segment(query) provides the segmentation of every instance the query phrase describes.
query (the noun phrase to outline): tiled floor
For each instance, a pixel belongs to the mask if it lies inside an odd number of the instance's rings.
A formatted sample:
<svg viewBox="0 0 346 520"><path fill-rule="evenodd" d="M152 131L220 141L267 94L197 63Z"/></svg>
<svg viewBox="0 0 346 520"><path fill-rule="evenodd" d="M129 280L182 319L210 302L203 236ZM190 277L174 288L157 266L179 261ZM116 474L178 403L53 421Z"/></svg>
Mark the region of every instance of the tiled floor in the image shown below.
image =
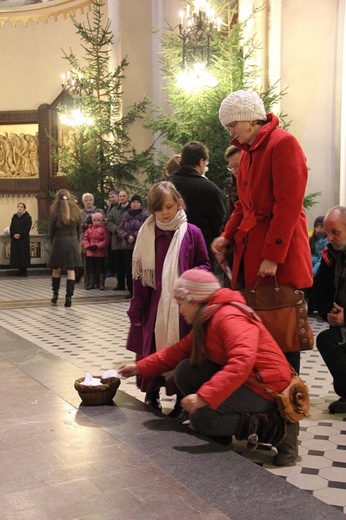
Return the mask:
<svg viewBox="0 0 346 520"><path fill-rule="evenodd" d="M51 295L50 280L45 276L28 277L27 279L7 278L0 278L0 292L1 326L32 342L38 346L68 361L84 371L98 374L107 369L114 368L133 360L133 354L126 351L125 346L128 328L127 312L129 301L124 299L126 293L121 294L110 291L85 291L82 285L77 285L72 309L64 309L62 296L57 307L49 306L49 300ZM309 387L312 404L311 417L301 422L300 435L299 459L294 467L276 468L268 463L267 451L245 452L243 442L236 443L234 449L273 473L280 476L299 488L309 491L317 498L333 506L346 513L346 418L341 415L331 415L327 413L328 404L336 398L332 387L330 375L317 351L302 353L302 362L301 375ZM121 389L134 397L143 400L143 395L137 389L133 379L122 380ZM324 329L326 325L317 318L312 318L312 323L315 334ZM164 408L167 413L172 406L172 399L163 395ZM109 279L106 284L111 289L114 285L114 279Z"/></svg>

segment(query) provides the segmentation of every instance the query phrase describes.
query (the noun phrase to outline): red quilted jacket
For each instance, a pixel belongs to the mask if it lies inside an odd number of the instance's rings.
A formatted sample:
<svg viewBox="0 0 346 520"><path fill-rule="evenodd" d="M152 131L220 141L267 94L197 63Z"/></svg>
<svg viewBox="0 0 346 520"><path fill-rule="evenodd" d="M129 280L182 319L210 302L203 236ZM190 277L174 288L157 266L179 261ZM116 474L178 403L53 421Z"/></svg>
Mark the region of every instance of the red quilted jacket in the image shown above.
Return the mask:
<svg viewBox="0 0 346 520"><path fill-rule="evenodd" d="M218 408L222 402L243 384L251 388L257 393L269 400L273 400L263 389L247 382L248 378L255 377L254 370L258 373L262 381L267 386L279 392L288 386L291 379L291 372L290 367L282 351L270 334L261 323L250 318L240 309L226 303L233 301L245 303L243 296L239 292L228 289L220 289L213 296L208 304L223 304L220 308L212 317L207 324L204 352L205 358L224 367L198 389L197 393L213 409ZM140 373L146 376L158 375L175 368L178 363L184 359L189 358L192 350L192 332L174 345L159 351L137 363Z"/></svg>

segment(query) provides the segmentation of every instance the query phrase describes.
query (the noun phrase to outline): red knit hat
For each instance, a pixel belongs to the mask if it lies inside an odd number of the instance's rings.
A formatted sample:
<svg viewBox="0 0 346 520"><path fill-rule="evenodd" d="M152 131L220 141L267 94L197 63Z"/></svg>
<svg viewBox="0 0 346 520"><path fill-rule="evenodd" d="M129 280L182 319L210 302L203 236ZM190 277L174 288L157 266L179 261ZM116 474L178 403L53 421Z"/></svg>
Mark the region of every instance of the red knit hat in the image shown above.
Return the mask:
<svg viewBox="0 0 346 520"><path fill-rule="evenodd" d="M212 295L222 287L214 274L198 268L194 268L184 272L176 282L174 286L173 293L175 298L187 301L201 302L208 302Z"/></svg>

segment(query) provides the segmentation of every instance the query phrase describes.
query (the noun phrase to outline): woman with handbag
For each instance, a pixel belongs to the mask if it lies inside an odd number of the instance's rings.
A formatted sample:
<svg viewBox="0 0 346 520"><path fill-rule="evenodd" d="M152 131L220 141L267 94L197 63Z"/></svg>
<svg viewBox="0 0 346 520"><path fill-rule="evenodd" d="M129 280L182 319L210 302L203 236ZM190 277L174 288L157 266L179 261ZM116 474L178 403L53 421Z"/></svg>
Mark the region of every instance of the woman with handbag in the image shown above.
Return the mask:
<svg viewBox="0 0 346 520"><path fill-rule="evenodd" d="M304 154L297 140L288 132L279 128L279 119L272 113L266 114L263 102L255 92L239 90L230 94L221 103L219 114L220 121L232 137L231 144L242 149L237 180L237 184L239 200L222 234L213 241L211 248L214 253L219 255L234 247L231 288L236 289L252 289L255 285L272 284L275 275L279 284L292 286L297 289L307 288L312 286L312 270L306 218L303 207L308 171ZM300 352L295 352L287 356L298 373L299 369Z"/></svg>
<svg viewBox="0 0 346 520"><path fill-rule="evenodd" d="M190 423L196 431L212 437L223 443L233 435L240 440L247 439L252 446L257 442L270 443L277 448L278 454L273 457L273 464L280 466L294 462L298 455L297 437L299 428L298 423L289 424L278 414L276 401L262 386L250 381L254 378L278 393L282 392L291 382L291 369L282 351L254 313L249 315L243 309L252 311L244 304L245 300L239 292L221 288L219 281L212 273L198 269L191 269L184 272L175 282L173 293L179 305L179 310L186 322L192 326L192 331L177 343L133 364L119 368L119 374L125 377L137 375L152 377L174 369L174 380L184 397L180 403L189 414Z"/></svg>

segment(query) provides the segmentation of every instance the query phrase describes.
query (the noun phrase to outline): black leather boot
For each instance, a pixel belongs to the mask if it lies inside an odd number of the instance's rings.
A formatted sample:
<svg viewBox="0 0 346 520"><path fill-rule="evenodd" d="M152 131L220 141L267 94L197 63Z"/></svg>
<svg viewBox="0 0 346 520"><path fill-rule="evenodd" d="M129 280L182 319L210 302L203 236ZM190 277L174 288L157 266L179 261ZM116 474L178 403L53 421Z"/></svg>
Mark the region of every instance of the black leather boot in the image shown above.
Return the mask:
<svg viewBox="0 0 346 520"><path fill-rule="evenodd" d="M278 454L274 456L273 460L273 464L277 466L283 466L290 463L295 462L298 456L298 445L299 423L287 423L286 434L282 442L278 444L272 444L277 448Z"/></svg>
<svg viewBox="0 0 346 520"><path fill-rule="evenodd" d="M236 437L239 440L248 440L247 448L253 450L257 448L258 443L267 443L276 446L283 442L286 435L287 424L278 412L270 412L272 413L245 414L241 414L238 430Z"/></svg>
<svg viewBox="0 0 346 520"><path fill-rule="evenodd" d="M66 291L65 302L64 306L67 307L71 307L72 303L71 299L74 293L75 281L76 280L67 280L66 283Z"/></svg>
<svg viewBox="0 0 346 520"><path fill-rule="evenodd" d="M160 400L160 396L159 391L154 391L156 392L152 392L146 393L145 400L145 404L161 412L162 412L162 406Z"/></svg>
<svg viewBox="0 0 346 520"><path fill-rule="evenodd" d="M55 305L57 302L58 298L58 294L60 286L60 278L58 278L52 277L52 284L53 296L51 300L51 303Z"/></svg>

